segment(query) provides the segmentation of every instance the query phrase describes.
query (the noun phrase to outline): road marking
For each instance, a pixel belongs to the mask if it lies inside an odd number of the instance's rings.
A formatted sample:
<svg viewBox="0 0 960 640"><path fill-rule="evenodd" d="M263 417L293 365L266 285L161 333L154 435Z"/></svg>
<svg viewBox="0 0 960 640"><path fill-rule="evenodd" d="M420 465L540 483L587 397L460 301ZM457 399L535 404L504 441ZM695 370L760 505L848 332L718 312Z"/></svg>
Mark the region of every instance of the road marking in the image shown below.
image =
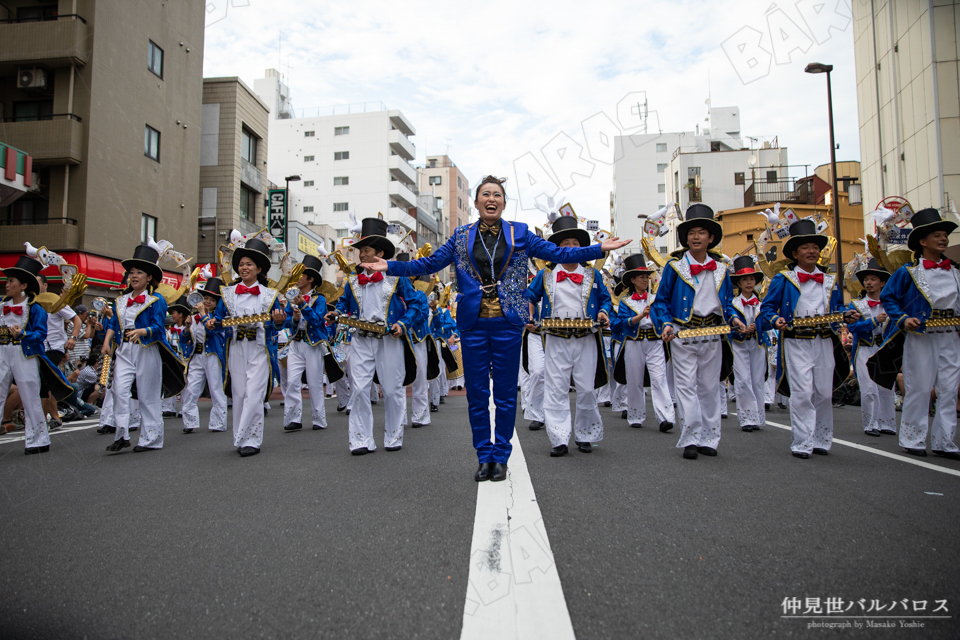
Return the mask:
<svg viewBox="0 0 960 640"><path fill-rule="evenodd" d="M476 511L470 558L468 582L461 634L461 640L485 640L493 636L505 640L539 638L554 640L571 640L575 637L555 562L519 439L515 430L512 440L513 449L509 463L507 480L500 482L479 482ZM493 397L491 392L491 425L494 421Z"/></svg>
<svg viewBox="0 0 960 640"><path fill-rule="evenodd" d="M89 429L99 425L99 420L81 420L69 423L69 427L65 426L49 433L51 437L56 435L68 433L75 431ZM12 436L13 435L0 436L0 444L4 444L16 442L21 442L25 440L25 434L22 432L12 432L15 433L20 433L20 435Z"/></svg>
<svg viewBox="0 0 960 640"><path fill-rule="evenodd" d="M840 439L833 438L833 443L840 444L888 458L955 476L960 477L960 470L956 470L932 464L921 460L876 449L871 447ZM793 431L790 426L768 421L766 421L766 424L789 431ZM736 415L735 412L730 415Z"/></svg>

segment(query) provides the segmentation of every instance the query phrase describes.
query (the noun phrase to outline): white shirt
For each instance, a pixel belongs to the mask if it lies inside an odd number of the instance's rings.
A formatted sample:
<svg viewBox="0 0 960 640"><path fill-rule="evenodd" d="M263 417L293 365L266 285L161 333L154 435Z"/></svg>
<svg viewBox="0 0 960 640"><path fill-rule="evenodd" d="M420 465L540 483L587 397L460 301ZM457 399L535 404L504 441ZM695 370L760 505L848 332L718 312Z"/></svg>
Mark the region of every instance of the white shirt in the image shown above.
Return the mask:
<svg viewBox="0 0 960 640"><path fill-rule="evenodd" d="M46 347L48 350L65 351L65 345L67 340L67 336L65 326L65 322L75 317L76 313L68 306L57 312L48 314L47 321L47 330Z"/></svg>
<svg viewBox="0 0 960 640"><path fill-rule="evenodd" d="M558 318L584 318L582 292L583 283L579 284L566 277L562 282L556 282L554 293L552 316ZM578 264L576 270L567 272L584 276L586 270ZM555 275L562 271L567 271L562 267L558 266Z"/></svg>
<svg viewBox="0 0 960 640"><path fill-rule="evenodd" d="M754 323L760 306L758 301L758 303L751 305L742 304L745 318L745 324L749 326L750 324ZM757 296L752 294L750 298L743 297L742 293L739 297L742 303L758 298Z"/></svg>
<svg viewBox="0 0 960 640"><path fill-rule="evenodd" d="M360 290L360 302L362 317L361 319L371 322L375 322L384 320L384 312L382 300L384 281L380 280L379 282L372 282L365 285L358 285Z"/></svg>
<svg viewBox="0 0 960 640"><path fill-rule="evenodd" d="M816 282L812 280L799 284L800 296L797 302L797 306L794 312L794 317L803 317L819 315L824 315L826 312L826 304L825 285ZM802 273L810 275L814 275L818 273L822 273L816 266L813 273L808 273L797 266L794 270L798 277Z"/></svg>
<svg viewBox="0 0 960 640"><path fill-rule="evenodd" d="M194 321L190 324L190 329L195 344L199 344L205 342L205 328L202 321L203 316L198 314L194 316Z"/></svg>
<svg viewBox="0 0 960 640"><path fill-rule="evenodd" d="M26 308L27 300L25 299L21 303L15 304L8 300L0 303L0 307L19 307L21 310L21 314L17 315L13 312L2 315L4 327L5 326L9 327L18 326L24 327L27 312Z"/></svg>
<svg viewBox="0 0 960 640"><path fill-rule="evenodd" d="M864 298L865 306L865 313L862 314L865 318L874 319L881 314L885 312L882 305L872 306L869 305L870 297ZM878 335L882 333L883 329L883 324L877 324L873 330L873 335Z"/></svg>
<svg viewBox="0 0 960 640"><path fill-rule="evenodd" d="M118 305L119 309L119 313L121 313L123 318L122 329L124 332L136 329L135 320L140 311L146 303L146 297L147 295L145 291L139 295L144 295L144 303L135 303L128 307L126 301ZM128 296L128 301L136 297L132 291Z"/></svg>
<svg viewBox="0 0 960 640"><path fill-rule="evenodd" d="M691 276L695 286L695 295L693 303L693 314L703 317L713 314L721 314L722 309L715 282L715 271L704 271L696 276ZM699 262L687 251L684 256L690 265L704 265L714 260L708 253L704 262ZM723 265L717 263L716 269L724 269Z"/></svg>
<svg viewBox="0 0 960 640"><path fill-rule="evenodd" d="M924 269L922 259L920 268L925 270L924 276L929 286L928 296L933 309L943 310L950 309L959 312L958 305L958 288L954 269L944 270L939 268L933 269Z"/></svg>
<svg viewBox="0 0 960 640"><path fill-rule="evenodd" d="M647 292L647 300L633 300L631 293L630 300L631 307L635 310L639 309L641 316L646 307L651 306L655 298L654 294ZM637 326L640 329L648 329L653 328L653 324L649 315L642 318Z"/></svg>

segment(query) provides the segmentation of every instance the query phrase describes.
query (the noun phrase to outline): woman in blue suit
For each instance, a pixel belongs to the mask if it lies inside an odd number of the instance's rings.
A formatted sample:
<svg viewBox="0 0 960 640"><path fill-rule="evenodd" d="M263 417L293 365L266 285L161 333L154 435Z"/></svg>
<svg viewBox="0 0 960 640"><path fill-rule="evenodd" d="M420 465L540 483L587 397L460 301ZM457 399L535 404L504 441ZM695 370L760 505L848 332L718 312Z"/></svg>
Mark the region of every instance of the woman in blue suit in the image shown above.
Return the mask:
<svg viewBox="0 0 960 640"><path fill-rule="evenodd" d="M537 236L523 223L503 221L502 216L506 201L503 180L487 175L477 188L474 203L480 218L478 222L457 228L451 238L430 257L408 262L398 262L379 259L360 266L398 276L415 276L435 273L451 264L455 265L460 300L456 318L461 338L470 420L479 464L474 480L505 480L516 414L516 391L523 329L529 318L529 309L526 297L528 259L538 258L557 263L578 263L596 260L606 252L625 246L631 242L612 238L599 245L581 248L561 248ZM496 409L495 441L491 441L489 410L490 382L492 378Z"/></svg>

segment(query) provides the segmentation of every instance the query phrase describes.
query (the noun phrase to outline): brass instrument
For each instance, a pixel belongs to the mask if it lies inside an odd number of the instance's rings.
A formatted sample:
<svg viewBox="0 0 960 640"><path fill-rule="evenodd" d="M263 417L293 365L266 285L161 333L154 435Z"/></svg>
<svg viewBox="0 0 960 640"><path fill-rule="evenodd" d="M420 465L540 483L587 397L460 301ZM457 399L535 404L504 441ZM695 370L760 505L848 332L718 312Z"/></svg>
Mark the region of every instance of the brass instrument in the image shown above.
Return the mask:
<svg viewBox="0 0 960 640"><path fill-rule="evenodd" d="M230 327L247 324L251 324L261 322L266 322L272 320L272 316L269 312L267 313L245 316L230 317L222 320L222 327Z"/></svg>
<svg viewBox="0 0 960 640"><path fill-rule="evenodd" d="M688 329L683 329L677 332L676 336L680 339L699 338L703 337L716 339L721 336L729 335L731 332L731 327L728 325L718 325Z"/></svg>
<svg viewBox="0 0 960 640"><path fill-rule="evenodd" d="M600 327L600 324L589 318L544 318L537 326L543 329L591 329Z"/></svg>
<svg viewBox="0 0 960 640"><path fill-rule="evenodd" d="M101 387L106 388L109 380L111 362L112 358L110 354L104 354L100 374L99 383Z"/></svg>
<svg viewBox="0 0 960 640"><path fill-rule="evenodd" d="M960 316L955 317L947 317L929 318L924 322L924 326L928 329L935 328L941 328L954 329L960 326Z"/></svg>
<svg viewBox="0 0 960 640"><path fill-rule="evenodd" d="M844 321L844 313L839 312L830 314L804 317L795 317L790 325L792 328L801 327L809 327L826 326L833 323Z"/></svg>
<svg viewBox="0 0 960 640"><path fill-rule="evenodd" d="M363 332L382 336L387 334L389 330L386 324L381 322L377 323L365 321L351 316L339 316L337 319L338 324Z"/></svg>

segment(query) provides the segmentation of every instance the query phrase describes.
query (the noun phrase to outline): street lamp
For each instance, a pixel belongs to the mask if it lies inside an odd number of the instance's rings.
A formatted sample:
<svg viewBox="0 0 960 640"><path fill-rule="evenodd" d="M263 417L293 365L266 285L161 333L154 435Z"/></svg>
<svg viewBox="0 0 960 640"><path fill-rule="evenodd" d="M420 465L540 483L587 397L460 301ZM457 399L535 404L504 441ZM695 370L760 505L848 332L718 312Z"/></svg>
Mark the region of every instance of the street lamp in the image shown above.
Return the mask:
<svg viewBox="0 0 960 640"><path fill-rule="evenodd" d="M837 276L842 277L843 269L841 231L840 226L839 198L836 161L832 103L832 92L830 74L833 69L832 65L817 63L810 63L805 67L804 72L814 74L827 73L828 113L832 186L832 205L834 212L835 237L837 242L836 253Z"/></svg>

